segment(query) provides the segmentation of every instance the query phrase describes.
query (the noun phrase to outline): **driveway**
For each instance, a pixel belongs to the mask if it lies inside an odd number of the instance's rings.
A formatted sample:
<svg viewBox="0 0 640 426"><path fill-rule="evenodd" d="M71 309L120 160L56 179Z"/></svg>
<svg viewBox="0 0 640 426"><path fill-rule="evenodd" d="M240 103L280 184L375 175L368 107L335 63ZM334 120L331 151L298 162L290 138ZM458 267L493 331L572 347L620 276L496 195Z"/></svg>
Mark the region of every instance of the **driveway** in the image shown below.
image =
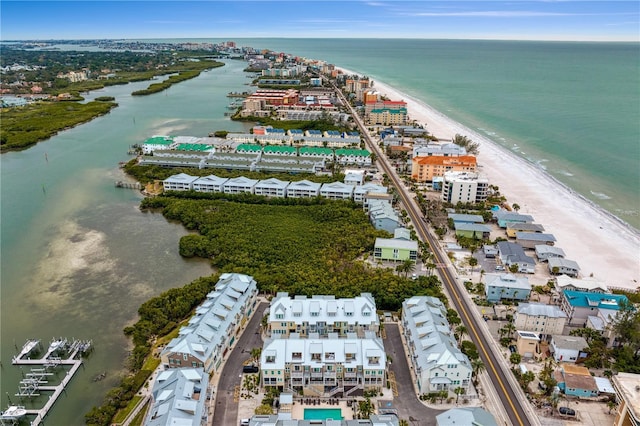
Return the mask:
<svg viewBox="0 0 640 426"><path fill-rule="evenodd" d="M399 419L409 419L412 426L436 426L436 421L435 416L439 414L443 411L433 409L426 406L417 398L414 389L414 380L407 361L404 346L400 334L398 324L386 322L384 326L386 337L383 341L386 353L392 357L392 361L390 368L396 378L398 396L395 397L393 401L394 408L397 408Z"/></svg>
<svg viewBox="0 0 640 426"><path fill-rule="evenodd" d="M217 386L214 415L212 419L212 425L227 425L232 426L238 424L238 403L234 395L236 388L241 385L242 369L243 363L250 358L250 353L251 349L257 347L262 348L263 344L259 330L260 323L269 305L266 301L257 305L255 313L228 358L224 366Z"/></svg>

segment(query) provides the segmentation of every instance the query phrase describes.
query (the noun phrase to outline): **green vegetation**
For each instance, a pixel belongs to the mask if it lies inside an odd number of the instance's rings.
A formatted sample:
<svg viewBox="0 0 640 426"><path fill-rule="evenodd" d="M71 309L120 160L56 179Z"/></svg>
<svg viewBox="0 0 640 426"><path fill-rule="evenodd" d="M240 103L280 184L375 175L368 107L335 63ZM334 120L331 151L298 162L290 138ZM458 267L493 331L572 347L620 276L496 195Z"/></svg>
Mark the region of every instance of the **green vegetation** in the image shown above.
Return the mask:
<svg viewBox="0 0 640 426"><path fill-rule="evenodd" d="M124 409L118 411L116 415L114 416L112 421L115 423L120 423L124 422L129 415L135 408L142 399L142 397L136 394L129 402Z"/></svg>
<svg viewBox="0 0 640 426"><path fill-rule="evenodd" d="M180 253L186 257L197 256L211 259L212 265L222 272L239 272L252 275L263 292L287 291L292 294L334 294L338 297L352 297L362 292L372 292L380 309L397 310L404 299L417 294L424 294L441 297L439 282L436 277L420 277L414 280L395 275L392 269L374 268L357 259L362 255L371 251L376 237L385 234L373 228L359 206L352 203L322 199L271 199L251 195L223 196L224 200L186 198L192 196L200 198L203 194L191 193L168 193L162 196L143 200L142 208L161 209L167 219L180 221L187 229L200 231L181 238Z"/></svg>
<svg viewBox="0 0 640 426"><path fill-rule="evenodd" d="M337 126L328 114L318 120L310 120L306 121L298 120L279 120L267 117L258 117L254 116L242 117L238 114L237 114L230 118L237 121L256 122L264 126L271 126L275 128L280 128L285 130L298 129L305 131L308 130L314 130L327 131L331 130L344 131L351 131L352 129L347 126Z"/></svg>
<svg viewBox="0 0 640 426"><path fill-rule="evenodd" d="M95 101L104 102L111 102L115 101L115 97L109 96L101 96L95 98Z"/></svg>
<svg viewBox="0 0 640 426"><path fill-rule="evenodd" d="M157 83L153 83L146 89L131 92L133 96L147 95L160 92L168 88L174 84L199 76L203 70L219 67L224 65L223 63L212 61L203 61L193 62L187 61L189 62L181 62L182 66L177 70L179 74L170 76L167 80Z"/></svg>
<svg viewBox="0 0 640 426"><path fill-rule="evenodd" d="M105 102L95 101L84 104L73 102L41 102L18 108L4 109L1 112L2 125L0 129L0 152L23 149L49 138L64 129L89 121L98 116L105 115L118 104L111 102Z"/></svg>

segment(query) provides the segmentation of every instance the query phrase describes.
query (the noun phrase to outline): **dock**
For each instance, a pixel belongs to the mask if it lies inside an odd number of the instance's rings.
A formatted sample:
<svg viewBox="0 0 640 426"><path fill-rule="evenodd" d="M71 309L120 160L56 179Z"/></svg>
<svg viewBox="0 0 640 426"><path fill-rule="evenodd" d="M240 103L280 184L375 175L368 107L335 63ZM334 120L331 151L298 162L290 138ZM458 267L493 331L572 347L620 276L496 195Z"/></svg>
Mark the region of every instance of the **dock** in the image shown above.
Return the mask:
<svg viewBox="0 0 640 426"><path fill-rule="evenodd" d="M138 182L132 182L116 181L114 186L118 188L135 189L139 190L143 189L141 184Z"/></svg>
<svg viewBox="0 0 640 426"><path fill-rule="evenodd" d="M53 392L49 397L45 405L39 409L26 409L26 415L31 415L36 417L30 422L30 426L37 426L41 424L46 416L80 367L83 363L82 355L90 351L92 347L92 341L76 340L69 342L66 338L52 339L47 351L40 358L32 359L30 355L35 348L40 346L40 340L28 340L19 354L12 358L12 365L18 365L39 366L39 368L33 368L19 384L18 391L15 395L21 398L29 398L38 396L43 392ZM60 366L72 366L58 385L47 385L49 376L54 375L51 371Z"/></svg>

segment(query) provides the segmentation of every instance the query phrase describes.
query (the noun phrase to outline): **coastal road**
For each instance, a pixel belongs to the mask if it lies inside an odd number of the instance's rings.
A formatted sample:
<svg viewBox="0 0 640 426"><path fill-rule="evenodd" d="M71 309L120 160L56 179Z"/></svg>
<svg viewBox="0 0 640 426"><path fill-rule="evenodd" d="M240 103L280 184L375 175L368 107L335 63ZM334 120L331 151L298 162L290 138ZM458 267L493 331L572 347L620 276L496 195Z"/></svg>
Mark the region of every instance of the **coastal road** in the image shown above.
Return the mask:
<svg viewBox="0 0 640 426"><path fill-rule="evenodd" d="M408 364L404 347L398 325L394 323L387 322L383 325L387 336L383 341L385 349L385 353L392 356L392 362L390 365L390 371L394 374L397 387L398 396L393 398L393 405L397 412L399 418L404 419L419 419L415 426L434 426L437 424L435 416L444 411L430 408L425 405L418 399L414 389L412 372Z"/></svg>
<svg viewBox="0 0 640 426"><path fill-rule="evenodd" d="M481 319L472 305L468 296L460 286L453 271L449 260L438 244L435 237L428 228L424 221L423 216L413 197L405 187L394 169L390 166L381 150L371 138L363 122L344 97L341 91L334 85L335 89L345 105L349 108L354 119L365 139L366 143L372 152L376 154L379 163L397 190L400 199L411 219L418 237L423 241L428 243L439 266L437 270L442 282L449 294L454 307L468 330L468 334L473 342L477 347L488 374L497 391L508 417L513 425L527 426L538 423L536 418L530 419L524 405L528 403L522 391L513 379L512 374L498 358L499 354L494 351L489 341L491 337L484 334L480 323Z"/></svg>
<svg viewBox="0 0 640 426"><path fill-rule="evenodd" d="M211 425L227 425L232 426L238 424L238 403L234 398L235 389L241 385L242 369L244 362L250 358L250 353L251 349L257 347L262 348L263 343L261 337L259 329L260 323L269 304L266 302L262 302L257 305L255 313L229 356L222 370L215 395L215 409Z"/></svg>

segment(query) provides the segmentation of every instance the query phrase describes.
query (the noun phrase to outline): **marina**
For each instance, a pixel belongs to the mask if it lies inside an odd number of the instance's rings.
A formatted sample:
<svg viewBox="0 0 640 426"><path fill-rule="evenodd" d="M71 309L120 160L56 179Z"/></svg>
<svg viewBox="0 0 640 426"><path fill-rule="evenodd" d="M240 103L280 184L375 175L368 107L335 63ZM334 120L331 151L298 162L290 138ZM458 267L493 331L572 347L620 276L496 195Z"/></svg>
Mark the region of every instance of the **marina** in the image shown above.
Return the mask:
<svg viewBox="0 0 640 426"><path fill-rule="evenodd" d="M18 390L14 395L22 401L26 398L38 397L44 392L52 392L48 397L47 401L43 407L38 409L28 409L21 405L10 405L0 416L0 425L17 425L24 416L36 416L29 424L35 426L41 424L70 381L83 363L82 356L92 351L92 342L74 339L70 341L65 338L53 338L50 343L45 353L39 358L31 358L42 351L41 340L31 339L27 340L18 354L12 358L12 364L22 366L32 366L30 373L23 374L23 379L19 381ZM49 385L49 379L56 374L55 369L69 367L61 381L56 385Z"/></svg>

